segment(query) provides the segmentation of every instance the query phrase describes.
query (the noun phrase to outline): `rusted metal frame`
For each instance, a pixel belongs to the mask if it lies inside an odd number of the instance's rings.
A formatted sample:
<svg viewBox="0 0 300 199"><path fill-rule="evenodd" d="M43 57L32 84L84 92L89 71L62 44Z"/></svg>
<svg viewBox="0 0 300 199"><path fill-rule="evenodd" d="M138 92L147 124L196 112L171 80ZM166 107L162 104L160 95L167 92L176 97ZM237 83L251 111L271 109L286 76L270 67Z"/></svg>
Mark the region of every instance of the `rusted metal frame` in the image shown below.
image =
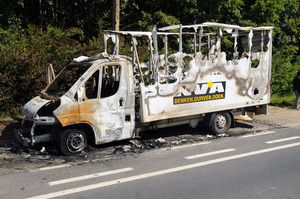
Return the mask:
<svg viewBox="0 0 300 199"><path fill-rule="evenodd" d="M137 44L136 37L133 36L132 39L133 47L132 45L133 49L133 55L136 60L138 68L141 78L143 84L144 84L144 80L142 72L140 65L139 59L136 47ZM135 63L135 60L134 61Z"/></svg>

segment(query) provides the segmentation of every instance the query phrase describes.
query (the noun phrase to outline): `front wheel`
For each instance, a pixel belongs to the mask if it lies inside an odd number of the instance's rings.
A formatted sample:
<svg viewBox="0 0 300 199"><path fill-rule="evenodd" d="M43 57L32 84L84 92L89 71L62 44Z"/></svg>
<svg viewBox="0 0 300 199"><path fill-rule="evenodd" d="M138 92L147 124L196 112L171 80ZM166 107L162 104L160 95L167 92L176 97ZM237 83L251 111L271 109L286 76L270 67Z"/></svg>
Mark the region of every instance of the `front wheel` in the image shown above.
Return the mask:
<svg viewBox="0 0 300 199"><path fill-rule="evenodd" d="M60 152L64 155L70 155L79 153L84 150L87 144L87 138L85 133L80 129L68 129L64 131L58 136L58 141L57 139L58 144L58 148Z"/></svg>
<svg viewBox="0 0 300 199"><path fill-rule="evenodd" d="M222 113L217 113L212 116L211 121L211 128L212 132L216 134L216 135L221 134L222 134L226 133L229 129L231 125L232 121L230 114L226 112Z"/></svg>

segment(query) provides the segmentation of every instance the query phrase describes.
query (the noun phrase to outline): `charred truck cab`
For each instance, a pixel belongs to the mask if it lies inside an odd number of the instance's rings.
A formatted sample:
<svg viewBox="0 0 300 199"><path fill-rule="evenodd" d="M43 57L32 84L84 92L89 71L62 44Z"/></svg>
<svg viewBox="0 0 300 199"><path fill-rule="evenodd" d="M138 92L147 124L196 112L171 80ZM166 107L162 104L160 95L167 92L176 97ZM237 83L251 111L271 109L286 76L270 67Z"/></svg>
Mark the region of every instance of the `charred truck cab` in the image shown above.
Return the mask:
<svg viewBox="0 0 300 199"><path fill-rule="evenodd" d="M24 118L22 124L23 127L28 120L32 120L32 123L29 137L24 137L24 131L20 129L16 132L19 139L25 146L32 146L36 143L54 140L59 150L66 155L82 151L86 145L88 139L96 144L108 142L115 140L126 139L131 138L134 130L134 79L131 64L128 58L120 58L116 60L110 60L101 54L91 58L80 57L76 59L61 71L59 75L42 91L41 96L36 97L26 104L23 109Z"/></svg>
<svg viewBox="0 0 300 199"><path fill-rule="evenodd" d="M24 146L32 146L41 142L53 141L59 151L64 155L68 155L80 152L86 147L88 141L94 144L98 144L132 138L139 135L140 131L177 125L188 124L195 129L200 121L205 121L215 134L226 133L230 127L234 126L234 116L247 113L260 114L267 114L267 105L270 101L270 89L272 50L272 27L245 27L216 23L205 23L194 25L179 25L161 28L159 33L154 27L152 32L104 31L105 47L105 52L92 57L81 56L75 59L59 73L57 77L41 92L40 96L35 97L24 106L23 111L24 117L21 128L15 130L15 135ZM130 41L132 45L131 56L119 55L119 45L120 37L127 37L123 41ZM148 43L148 52L141 54L138 47L142 43ZM107 55L110 45L114 54ZM139 59L146 54L148 59Z"/></svg>

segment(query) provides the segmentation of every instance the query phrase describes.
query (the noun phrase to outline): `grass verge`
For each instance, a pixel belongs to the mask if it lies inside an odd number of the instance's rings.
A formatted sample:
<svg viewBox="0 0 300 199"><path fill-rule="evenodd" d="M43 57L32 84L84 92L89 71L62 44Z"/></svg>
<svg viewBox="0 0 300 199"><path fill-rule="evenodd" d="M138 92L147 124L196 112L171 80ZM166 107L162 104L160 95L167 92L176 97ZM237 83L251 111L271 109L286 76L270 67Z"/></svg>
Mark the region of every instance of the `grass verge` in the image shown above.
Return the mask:
<svg viewBox="0 0 300 199"><path fill-rule="evenodd" d="M272 95L271 96L271 100L270 105L281 107L286 106L293 106L295 99L295 95L293 94L288 94L284 96L280 96L276 94Z"/></svg>

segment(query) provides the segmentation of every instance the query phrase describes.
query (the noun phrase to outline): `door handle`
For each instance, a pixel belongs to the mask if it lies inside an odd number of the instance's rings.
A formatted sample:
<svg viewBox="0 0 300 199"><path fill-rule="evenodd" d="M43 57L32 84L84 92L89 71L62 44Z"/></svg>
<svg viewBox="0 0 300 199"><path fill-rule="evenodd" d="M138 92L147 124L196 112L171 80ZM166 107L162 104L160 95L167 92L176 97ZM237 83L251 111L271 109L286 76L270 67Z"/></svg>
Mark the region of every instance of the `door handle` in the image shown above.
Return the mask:
<svg viewBox="0 0 300 199"><path fill-rule="evenodd" d="M121 97L119 100L119 105L122 106L123 106L123 101L125 100Z"/></svg>

